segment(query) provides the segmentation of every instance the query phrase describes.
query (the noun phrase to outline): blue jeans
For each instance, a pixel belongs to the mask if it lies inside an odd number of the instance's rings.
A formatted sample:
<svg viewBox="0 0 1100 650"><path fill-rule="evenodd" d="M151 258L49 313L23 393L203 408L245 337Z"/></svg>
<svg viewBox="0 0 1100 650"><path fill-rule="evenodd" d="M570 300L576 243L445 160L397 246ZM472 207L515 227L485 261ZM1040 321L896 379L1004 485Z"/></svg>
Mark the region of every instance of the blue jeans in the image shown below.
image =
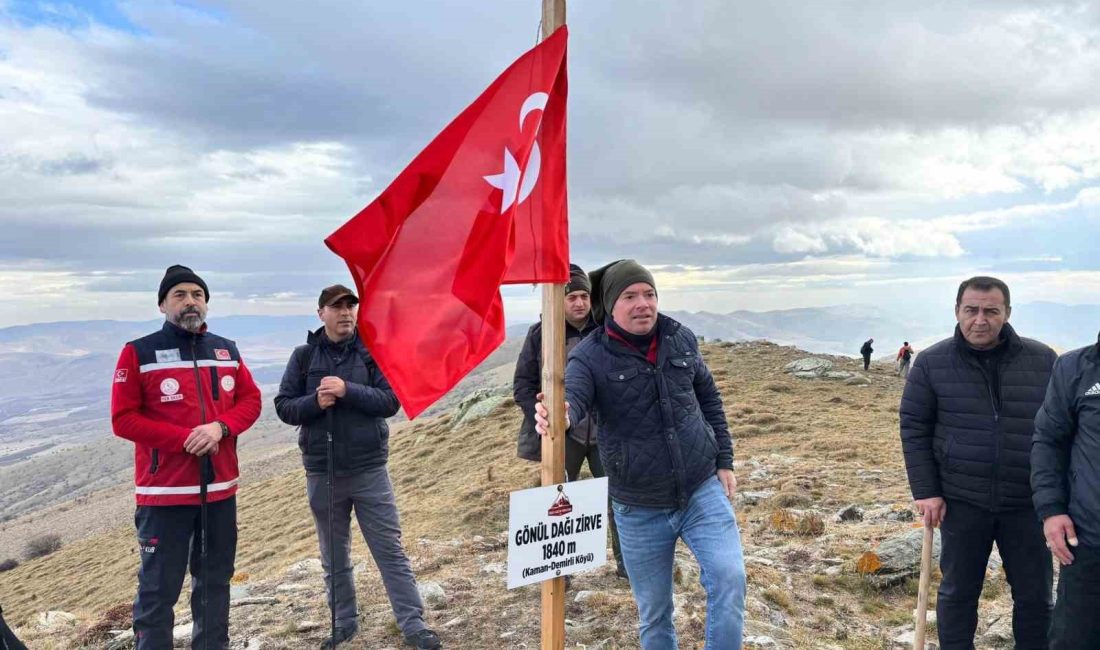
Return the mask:
<svg viewBox="0 0 1100 650"><path fill-rule="evenodd" d="M664 509L633 506L614 501L612 505L619 534L623 557L639 612L641 646L643 650L674 650L678 648L673 622L673 568L676 543L681 537L698 562L701 570L700 582L707 594L705 650L740 650L742 643L746 582L740 537L733 509L716 475L697 488L685 509Z"/></svg>

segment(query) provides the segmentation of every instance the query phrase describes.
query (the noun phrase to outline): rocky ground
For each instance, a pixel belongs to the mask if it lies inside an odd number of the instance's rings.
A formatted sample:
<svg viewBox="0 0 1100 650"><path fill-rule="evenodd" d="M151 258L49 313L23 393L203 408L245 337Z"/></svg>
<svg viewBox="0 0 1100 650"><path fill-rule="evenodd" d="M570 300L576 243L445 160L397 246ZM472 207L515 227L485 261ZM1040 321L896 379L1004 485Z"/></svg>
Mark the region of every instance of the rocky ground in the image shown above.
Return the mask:
<svg viewBox="0 0 1100 650"><path fill-rule="evenodd" d="M736 501L748 577L746 648L904 648L916 601L920 532L911 513L897 434L897 405L903 383L886 366L875 366L866 374L854 360L826 357L807 362L802 351L764 343L734 344L709 342L703 349L723 394L736 449L739 488ZM514 436L519 420L516 407L499 389L478 397L485 405L463 405L460 416L413 422L393 442L391 465L410 554L429 609L429 622L452 648L536 648L539 643L539 590L535 587L505 589L507 493L536 483L536 468L514 459ZM231 620L233 649L314 648L324 638L328 622L315 541L300 470L246 487L241 498L241 538ZM0 574L0 600L32 648L125 648L135 563L130 530L123 529ZM567 598L567 648L637 648L636 611L627 583L605 567L576 576ZM347 648L403 648L376 571L360 540L354 547L362 632ZM676 621L683 648L701 648L706 606L696 564L682 547L676 565ZM1010 647L1010 601L997 557L991 559L979 625L979 648ZM176 608L180 645L189 633L187 606Z"/></svg>

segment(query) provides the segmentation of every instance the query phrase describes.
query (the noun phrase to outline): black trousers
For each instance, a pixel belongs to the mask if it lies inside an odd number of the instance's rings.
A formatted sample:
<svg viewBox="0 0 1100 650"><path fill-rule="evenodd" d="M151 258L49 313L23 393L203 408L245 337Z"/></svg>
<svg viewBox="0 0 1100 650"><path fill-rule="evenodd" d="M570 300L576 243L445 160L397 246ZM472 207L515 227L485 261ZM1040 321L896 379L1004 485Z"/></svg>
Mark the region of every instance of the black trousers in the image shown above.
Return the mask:
<svg viewBox="0 0 1100 650"><path fill-rule="evenodd" d="M1100 600L1100 547L1069 547L1075 559L1071 565L1061 567L1051 630L1051 650L1088 650L1100 648L1100 618L1097 604Z"/></svg>
<svg viewBox="0 0 1100 650"><path fill-rule="evenodd" d="M594 444L586 445L566 436L566 449L565 468L568 482L576 481L579 477L581 468L586 459L593 477L599 478L606 475L598 451L598 446ZM611 536L613 554L618 566L626 568L623 562L618 532L614 520L614 516L608 516L609 527Z"/></svg>
<svg viewBox="0 0 1100 650"><path fill-rule="evenodd" d="M869 370L869 367L871 359L871 355L869 354L865 354L864 356L863 354L864 369L865 371Z"/></svg>
<svg viewBox="0 0 1100 650"><path fill-rule="evenodd" d="M1031 508L997 513L959 501L948 501L946 516L941 526L942 546L940 566L943 576L937 599L937 626L941 650L972 650L977 623L978 602L983 587L988 559L995 541L1001 556L1013 599L1013 633L1017 650L1047 648L1052 604L1052 557L1045 544L1041 523Z"/></svg>
<svg viewBox="0 0 1100 650"><path fill-rule="evenodd" d="M141 559L133 619L137 650L160 650L173 647L172 631L174 620L173 609L180 595L185 572L190 564L191 577L192 648L214 650L226 650L229 646L228 632L230 583L234 570L237 535L236 496L208 504L207 565L207 584L202 581L200 506L138 506L135 516ZM205 586L207 604L204 628L202 595Z"/></svg>

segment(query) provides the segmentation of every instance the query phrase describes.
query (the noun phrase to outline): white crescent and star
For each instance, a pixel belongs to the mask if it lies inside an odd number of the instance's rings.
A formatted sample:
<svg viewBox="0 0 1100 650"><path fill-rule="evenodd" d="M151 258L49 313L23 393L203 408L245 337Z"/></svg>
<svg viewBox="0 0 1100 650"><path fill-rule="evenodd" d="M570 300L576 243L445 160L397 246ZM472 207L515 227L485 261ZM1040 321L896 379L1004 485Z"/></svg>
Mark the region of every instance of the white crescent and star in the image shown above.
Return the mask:
<svg viewBox="0 0 1100 650"><path fill-rule="evenodd" d="M533 145L526 170L522 173L514 156L505 146L503 158L503 171L499 174L482 177L492 186L503 191L501 210L501 215L515 204L520 204L528 198L536 185L541 167L541 153L537 141ZM544 111L549 98L548 93L538 92L527 97L521 106L519 118L520 131L526 118L532 111Z"/></svg>

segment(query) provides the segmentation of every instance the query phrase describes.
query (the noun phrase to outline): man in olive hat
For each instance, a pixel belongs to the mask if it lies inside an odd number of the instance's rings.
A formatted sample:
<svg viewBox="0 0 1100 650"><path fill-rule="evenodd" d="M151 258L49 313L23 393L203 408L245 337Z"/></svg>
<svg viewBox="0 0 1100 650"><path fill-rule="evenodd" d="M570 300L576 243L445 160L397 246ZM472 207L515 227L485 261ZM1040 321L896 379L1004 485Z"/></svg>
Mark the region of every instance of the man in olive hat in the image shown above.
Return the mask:
<svg viewBox="0 0 1100 650"><path fill-rule="evenodd" d="M707 594L706 640L708 649L741 649L744 613L745 575L740 536L731 502L735 489L732 443L718 389L698 349L697 337L680 323L659 313L656 285L649 271L633 260L620 260L591 273L594 315L602 326L582 341L569 354L565 382L568 422L580 422L592 411L599 417L598 448L609 479L609 489L624 559L639 612L642 650L670 650L678 647L673 622L672 582L676 543L682 539L700 563L702 584ZM540 402L536 408L537 432L546 434L546 409Z"/></svg>
<svg viewBox="0 0 1100 650"><path fill-rule="evenodd" d="M518 437L518 457L537 462L541 461L541 441L535 430L535 405L541 389L542 349L542 320L529 329L516 365L513 384L515 400L525 415ZM598 327L591 313L591 283L587 273L579 266L570 264L570 280L565 289L565 346L567 354L583 339ZM565 468L568 481L577 481L583 464L586 459L593 477L605 477L605 471L599 457L597 442L597 419L591 414L582 421L571 427L566 438ZM613 553L616 560L616 574L620 577L627 577L614 520L609 519Z"/></svg>

